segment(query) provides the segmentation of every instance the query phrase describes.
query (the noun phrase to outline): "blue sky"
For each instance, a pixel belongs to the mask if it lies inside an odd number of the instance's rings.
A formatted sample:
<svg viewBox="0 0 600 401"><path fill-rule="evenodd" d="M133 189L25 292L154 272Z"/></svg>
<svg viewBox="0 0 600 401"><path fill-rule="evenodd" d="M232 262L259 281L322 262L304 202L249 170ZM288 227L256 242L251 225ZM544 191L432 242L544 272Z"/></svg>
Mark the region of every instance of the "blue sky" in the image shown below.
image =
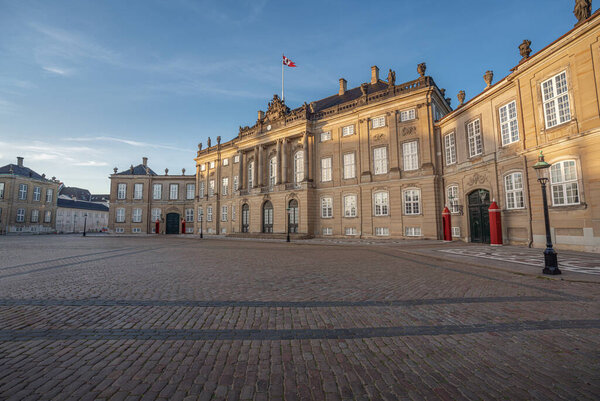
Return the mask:
<svg viewBox="0 0 600 401"><path fill-rule="evenodd" d="M506 75L520 59L517 47L525 38L532 40L532 50L539 50L574 26L575 19L572 13L574 1L556 0L352 1L207 1L185 0L103 1L54 1L0 0L0 165L15 162L16 156L24 156L26 165L41 173L60 178L66 185L84 187L95 193L107 193L113 166L122 170L148 156L150 166L159 174L167 167L172 171L194 171L194 158L198 143L220 135L224 142L236 136L240 125L253 125L259 108L264 111L273 94L281 92L281 57L282 51L299 66L286 69L286 102L291 108L337 93L339 77L346 77L350 88L370 80L370 66L378 65L385 80L389 67L396 71L397 84L417 78L416 64L427 62L427 71L457 104L456 93L464 88L468 100L484 88L483 74L490 68L495 74L495 81Z"/></svg>

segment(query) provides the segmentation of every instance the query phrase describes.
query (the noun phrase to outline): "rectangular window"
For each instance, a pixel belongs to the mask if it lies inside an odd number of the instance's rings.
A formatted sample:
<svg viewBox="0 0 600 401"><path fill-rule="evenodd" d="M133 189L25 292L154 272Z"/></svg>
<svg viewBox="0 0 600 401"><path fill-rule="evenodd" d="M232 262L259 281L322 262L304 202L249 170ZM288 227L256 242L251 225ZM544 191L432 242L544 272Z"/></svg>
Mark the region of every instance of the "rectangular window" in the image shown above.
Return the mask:
<svg viewBox="0 0 600 401"><path fill-rule="evenodd" d="M162 184L153 184L153 199L156 200L161 200L162 196Z"/></svg>
<svg viewBox="0 0 600 401"><path fill-rule="evenodd" d="M321 181L324 182L331 181L332 179L332 160L331 156L326 158L322 158L321 161Z"/></svg>
<svg viewBox="0 0 600 401"><path fill-rule="evenodd" d="M210 180L209 183L209 187L208 196L214 196L215 188L215 180Z"/></svg>
<svg viewBox="0 0 600 401"><path fill-rule="evenodd" d="M409 190L404 190L404 210L406 215L416 215L420 214L420 190L416 189Z"/></svg>
<svg viewBox="0 0 600 401"><path fill-rule="evenodd" d="M378 236L389 236L389 228L387 227L376 227L375 230L375 235Z"/></svg>
<svg viewBox="0 0 600 401"><path fill-rule="evenodd" d="M208 206L207 209L207 221L210 222L212 221L213 211L212 206Z"/></svg>
<svg viewBox="0 0 600 401"><path fill-rule="evenodd" d="M460 236L460 227L452 227L452 237L459 238Z"/></svg>
<svg viewBox="0 0 600 401"><path fill-rule="evenodd" d="M143 197L143 184L139 183L135 183L137 184L134 184L134 199L139 200L141 200Z"/></svg>
<svg viewBox="0 0 600 401"><path fill-rule="evenodd" d="M325 197L321 198L321 217L324 218L332 218L333 216L333 199L330 197Z"/></svg>
<svg viewBox="0 0 600 401"><path fill-rule="evenodd" d="M126 198L126 184L122 183L120 184L118 184L117 195L117 199L119 199L121 200Z"/></svg>
<svg viewBox="0 0 600 401"><path fill-rule="evenodd" d="M203 180L199 185L199 196L200 198L204 198L205 194L205 183Z"/></svg>
<svg viewBox="0 0 600 401"><path fill-rule="evenodd" d="M418 165L417 141L413 141L409 142L403 143L403 158L404 170L417 170L419 166Z"/></svg>
<svg viewBox="0 0 600 401"><path fill-rule="evenodd" d="M519 209L524 208L523 181L521 172L516 172L505 176L505 188L506 196L507 204L506 202L507 209Z"/></svg>
<svg viewBox="0 0 600 401"><path fill-rule="evenodd" d="M202 221L203 213L203 209L202 207L198 207L197 215L198 217L198 221L200 222Z"/></svg>
<svg viewBox="0 0 600 401"><path fill-rule="evenodd" d="M39 210L35 210L35 209L31 211L31 222L33 223L37 223L39 220Z"/></svg>
<svg viewBox="0 0 600 401"><path fill-rule="evenodd" d="M270 158L269 163L269 185L271 188L275 186L277 182L277 171L278 169L277 156L274 156Z"/></svg>
<svg viewBox="0 0 600 401"><path fill-rule="evenodd" d="M373 129L383 127L385 126L385 118L384 116L380 116L372 119L372 127Z"/></svg>
<svg viewBox="0 0 600 401"><path fill-rule="evenodd" d="M210 164L210 169L214 169L215 167L215 161L211 161Z"/></svg>
<svg viewBox="0 0 600 401"><path fill-rule="evenodd" d="M387 153L387 148L385 147L374 148L374 174L385 174L388 172Z"/></svg>
<svg viewBox="0 0 600 401"><path fill-rule="evenodd" d="M552 202L554 206L573 205L580 203L577 174L576 164L574 160L566 160L552 164L550 171L550 177L552 196Z"/></svg>
<svg viewBox="0 0 600 401"><path fill-rule="evenodd" d="M228 166L229 164L229 160L228 158L224 158L222 163L224 167L225 166Z"/></svg>
<svg viewBox="0 0 600 401"><path fill-rule="evenodd" d="M239 188L239 184L238 177L237 175L233 177L233 187L234 191L237 191Z"/></svg>
<svg viewBox="0 0 600 401"><path fill-rule="evenodd" d="M34 187L33 196L33 200L36 201L40 201L41 199L41 187L36 186Z"/></svg>
<svg viewBox="0 0 600 401"><path fill-rule="evenodd" d="M357 199L356 195L347 195L345 196L344 197L344 217L356 217L357 215Z"/></svg>
<svg viewBox="0 0 600 401"><path fill-rule="evenodd" d="M26 184L19 184L19 194L18 196L19 200L25 200L27 199L28 185Z"/></svg>
<svg viewBox="0 0 600 401"><path fill-rule="evenodd" d="M117 208L116 211L116 222L119 223L125 222L125 209L123 208Z"/></svg>
<svg viewBox="0 0 600 401"><path fill-rule="evenodd" d="M503 146L519 141L518 121L517 120L516 101L513 101L499 108L499 112L502 143Z"/></svg>
<svg viewBox="0 0 600 401"><path fill-rule="evenodd" d="M132 212L133 212L132 217L132 222L137 223L143 222L142 221L142 209L140 208L134 208Z"/></svg>
<svg viewBox="0 0 600 401"><path fill-rule="evenodd" d="M447 201L449 209L451 213L458 213L459 211L458 187L458 186L454 185L447 187Z"/></svg>
<svg viewBox="0 0 600 401"><path fill-rule="evenodd" d="M446 159L446 165L450 165L456 163L456 154L455 137L455 133L451 133L444 136L445 153Z"/></svg>
<svg viewBox="0 0 600 401"><path fill-rule="evenodd" d="M568 85L566 77L566 71L564 71L545 81L541 85L542 89L544 114L545 118L546 128L551 128L560 124L567 122L571 120L569 99L568 90Z"/></svg>
<svg viewBox="0 0 600 401"><path fill-rule="evenodd" d="M5 188L5 184L4 182L0 182L0 199L3 199L4 197Z"/></svg>
<svg viewBox="0 0 600 401"><path fill-rule="evenodd" d="M400 121L402 122L411 120L415 119L415 109L411 109L409 110L405 110L400 112Z"/></svg>
<svg viewBox="0 0 600 401"><path fill-rule="evenodd" d="M481 120L477 119L467 124L467 128L469 151L469 157L473 157L481 154L483 149L482 148L482 141L481 132L480 121Z"/></svg>
<svg viewBox="0 0 600 401"><path fill-rule="evenodd" d="M21 209L17 209L16 222L24 222L25 218L25 209L19 208Z"/></svg>
<svg viewBox="0 0 600 401"><path fill-rule="evenodd" d="M388 192L376 192L373 197L374 197L374 216L388 216L389 204Z"/></svg>
<svg viewBox="0 0 600 401"><path fill-rule="evenodd" d="M189 208L185 210L185 221L188 222L193 222L194 220L194 210L193 208Z"/></svg>
<svg viewBox="0 0 600 401"><path fill-rule="evenodd" d="M342 128L342 136L349 136L354 134L354 125L350 125Z"/></svg>
<svg viewBox="0 0 600 401"><path fill-rule="evenodd" d="M421 227L405 227L405 235L408 236L421 236Z"/></svg>
<svg viewBox="0 0 600 401"><path fill-rule="evenodd" d="M53 189L50 188L46 190L46 202L48 203L52 203L53 199Z"/></svg>
<svg viewBox="0 0 600 401"><path fill-rule="evenodd" d="M124 233L124 228L120 227L117 227L115 230L116 233Z"/></svg>
<svg viewBox="0 0 600 401"><path fill-rule="evenodd" d="M204 163L200 165L200 171L204 172L206 169L206 163Z"/></svg>
<svg viewBox="0 0 600 401"><path fill-rule="evenodd" d="M195 184L187 184L186 187L186 199L191 200L193 200L195 196Z"/></svg>
<svg viewBox="0 0 600 401"><path fill-rule="evenodd" d="M239 155L235 155L233 159L234 163L239 163L240 156Z"/></svg>
<svg viewBox="0 0 600 401"><path fill-rule="evenodd" d="M136 228L132 228L132 233L141 233L141 228L137 227Z"/></svg>
<svg viewBox="0 0 600 401"><path fill-rule="evenodd" d="M322 132L320 135L320 140L321 142L325 142L331 140L331 132L329 131L325 132Z"/></svg>
<svg viewBox="0 0 600 401"><path fill-rule="evenodd" d="M52 214L50 210L44 212L44 223L50 223L52 219Z"/></svg>
<svg viewBox="0 0 600 401"><path fill-rule="evenodd" d="M234 221L236 220L236 209L235 205L232 205L231 208L231 220Z"/></svg>
<svg viewBox="0 0 600 401"><path fill-rule="evenodd" d="M344 175L344 179L350 179L355 178L355 154L353 153L347 153L343 155L343 159L344 169L343 171Z"/></svg>
<svg viewBox="0 0 600 401"><path fill-rule="evenodd" d="M229 181L228 177L224 177L226 178L222 178L222 195L228 195L228 191Z"/></svg>
<svg viewBox="0 0 600 401"><path fill-rule="evenodd" d="M177 200L178 198L178 184L170 184L170 199L173 200Z"/></svg>
<svg viewBox="0 0 600 401"><path fill-rule="evenodd" d="M349 227L345 228L345 235L349 236L353 236L357 235L357 229L354 227Z"/></svg>
<svg viewBox="0 0 600 401"><path fill-rule="evenodd" d="M322 231L324 236L329 236L333 234L333 231L331 227L327 227L322 229L324 230Z"/></svg>
<svg viewBox="0 0 600 401"><path fill-rule="evenodd" d="M159 208L154 208L151 210L152 222L153 223L155 223L157 220L160 221L161 213L161 209Z"/></svg>
<svg viewBox="0 0 600 401"><path fill-rule="evenodd" d="M248 184L248 189L249 189L253 188L254 170L254 161L250 161L248 164L248 169L247 167L248 172L247 176Z"/></svg>
<svg viewBox="0 0 600 401"><path fill-rule="evenodd" d="M221 215L221 221L223 222L227 222L228 216L228 206L222 206Z"/></svg>

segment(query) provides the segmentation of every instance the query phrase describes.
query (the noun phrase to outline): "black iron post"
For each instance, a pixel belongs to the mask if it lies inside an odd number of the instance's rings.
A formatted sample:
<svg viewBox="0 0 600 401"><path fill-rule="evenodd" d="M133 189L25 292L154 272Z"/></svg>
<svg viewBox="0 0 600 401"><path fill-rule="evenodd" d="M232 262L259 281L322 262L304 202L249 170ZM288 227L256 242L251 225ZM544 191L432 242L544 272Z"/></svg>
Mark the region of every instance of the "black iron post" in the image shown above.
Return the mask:
<svg viewBox="0 0 600 401"><path fill-rule="evenodd" d="M290 226L291 212L291 208L287 208L288 215L287 230L287 235L286 242L290 242Z"/></svg>
<svg viewBox="0 0 600 401"><path fill-rule="evenodd" d="M200 219L200 237L202 240L203 236L203 229L202 225L203 221L203 217L201 214Z"/></svg>
<svg viewBox="0 0 600 401"><path fill-rule="evenodd" d="M87 213L85 213L84 216L84 224L83 235L85 238L86 234L86 229L87 217Z"/></svg>
<svg viewBox="0 0 600 401"><path fill-rule="evenodd" d="M544 216L546 236L546 248L544 254L545 266L543 270L543 274L555 275L562 274L558 267L557 254L553 247L550 228L548 205L547 201L546 186L546 178L539 179L541 185L542 191L542 195L544 211Z"/></svg>

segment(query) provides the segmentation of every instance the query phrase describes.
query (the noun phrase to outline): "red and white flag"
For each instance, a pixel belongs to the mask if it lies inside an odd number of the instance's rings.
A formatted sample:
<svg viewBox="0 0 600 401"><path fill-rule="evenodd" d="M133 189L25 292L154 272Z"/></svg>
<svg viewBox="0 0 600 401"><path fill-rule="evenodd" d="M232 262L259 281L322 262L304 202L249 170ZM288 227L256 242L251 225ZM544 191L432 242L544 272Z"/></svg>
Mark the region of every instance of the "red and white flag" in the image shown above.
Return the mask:
<svg viewBox="0 0 600 401"><path fill-rule="evenodd" d="M285 65L289 67L296 67L295 63L283 55L283 65Z"/></svg>

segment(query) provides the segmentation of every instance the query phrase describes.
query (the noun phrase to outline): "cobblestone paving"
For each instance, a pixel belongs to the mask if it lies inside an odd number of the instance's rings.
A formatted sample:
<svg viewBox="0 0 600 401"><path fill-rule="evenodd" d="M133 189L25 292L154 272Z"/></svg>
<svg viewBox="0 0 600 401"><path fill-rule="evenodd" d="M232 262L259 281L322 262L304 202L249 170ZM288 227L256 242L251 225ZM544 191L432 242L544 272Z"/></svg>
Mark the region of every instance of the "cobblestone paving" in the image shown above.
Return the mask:
<svg viewBox="0 0 600 401"><path fill-rule="evenodd" d="M440 262L403 251L401 245L376 246L359 242L350 246L331 244L172 238L39 236L31 237L0 237L0 400L81 399L126 400L380 400L590 399L600 399L600 284L550 280L485 269L455 261Z"/></svg>

